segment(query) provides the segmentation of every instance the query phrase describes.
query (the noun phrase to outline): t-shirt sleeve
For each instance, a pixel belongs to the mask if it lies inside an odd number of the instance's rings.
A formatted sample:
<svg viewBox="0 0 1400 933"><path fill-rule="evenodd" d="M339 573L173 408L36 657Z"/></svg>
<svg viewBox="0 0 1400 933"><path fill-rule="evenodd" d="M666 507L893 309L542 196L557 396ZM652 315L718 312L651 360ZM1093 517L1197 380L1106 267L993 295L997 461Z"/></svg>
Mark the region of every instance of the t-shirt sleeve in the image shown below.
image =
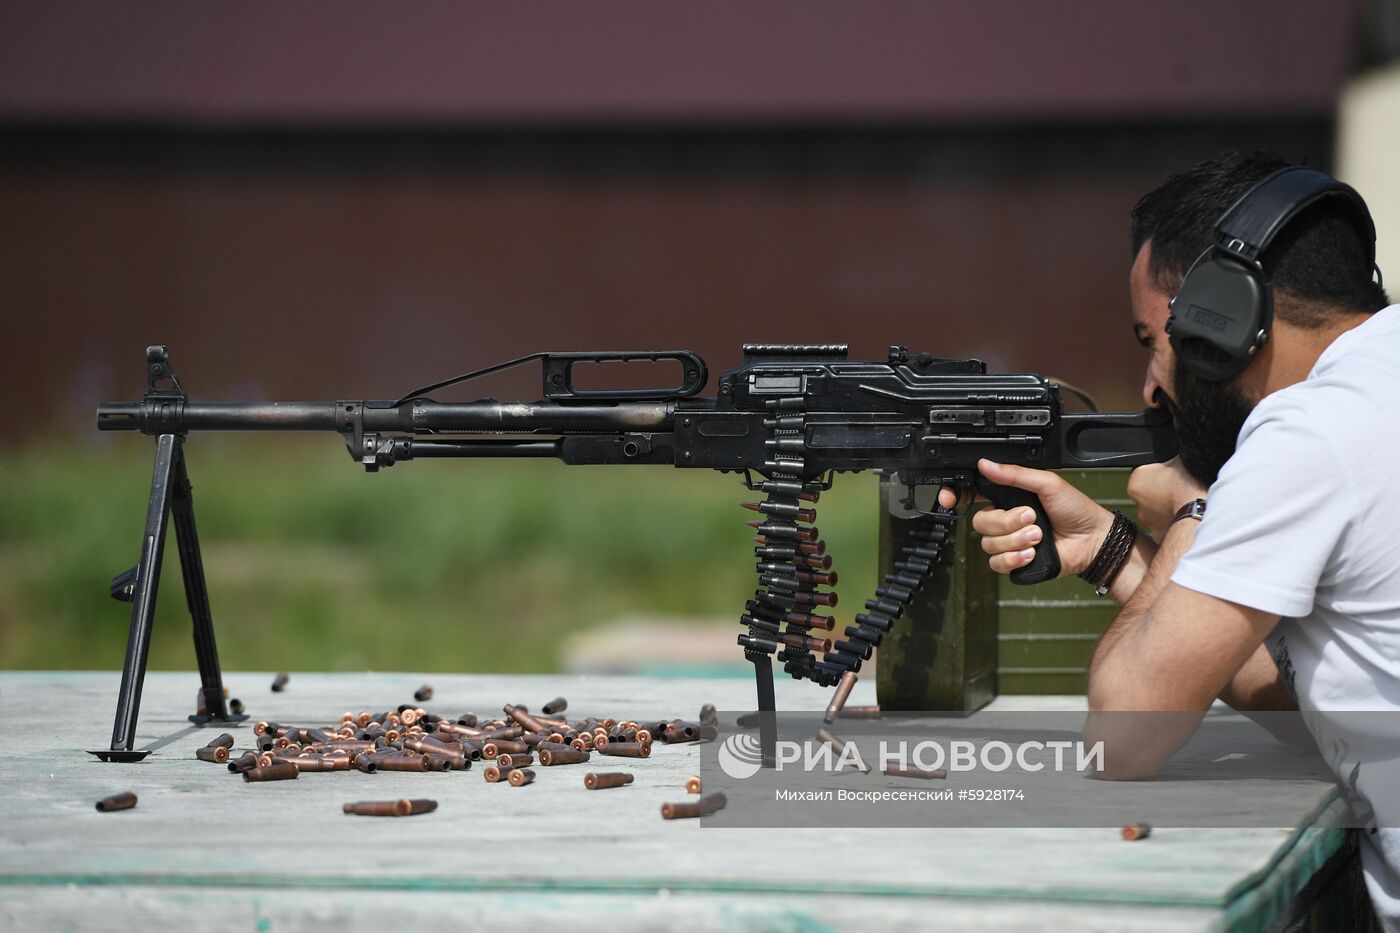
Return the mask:
<svg viewBox="0 0 1400 933"><path fill-rule="evenodd" d="M1171 581L1195 591L1285 617L1301 617L1311 613L1317 588L1326 582L1327 568L1354 514L1354 491L1324 425L1308 417L1307 405L1270 397L1261 402L1246 422L1235 452L1208 493L1208 508L1194 543L1174 572Z"/></svg>

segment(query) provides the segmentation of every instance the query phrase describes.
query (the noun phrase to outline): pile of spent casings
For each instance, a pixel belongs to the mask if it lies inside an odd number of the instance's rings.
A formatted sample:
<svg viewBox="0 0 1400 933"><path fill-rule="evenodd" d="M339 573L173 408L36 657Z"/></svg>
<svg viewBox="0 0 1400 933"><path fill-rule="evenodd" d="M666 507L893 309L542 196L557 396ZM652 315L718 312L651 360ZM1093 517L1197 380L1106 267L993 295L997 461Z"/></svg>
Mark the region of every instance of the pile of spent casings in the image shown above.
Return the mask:
<svg viewBox="0 0 1400 933"><path fill-rule="evenodd" d="M568 706L562 696L545 704L541 713L532 715L526 707L505 704L502 718L485 721L470 711L452 720L407 703L392 711L344 713L336 726L306 727L259 721L254 726L255 747L237 754L233 735L225 733L194 752L199 759L222 764L251 783L294 779L304 772L358 771L371 774L381 771L425 772L470 770L473 761L483 761L485 781L525 787L536 779L535 768L587 764L594 755L648 759L654 739L669 744L710 741L719 736L715 706L705 703L697 721L665 720L568 719L560 715ZM693 803L665 805L661 811L665 818L700 816L724 807L722 794L713 794ZM432 811L429 807L397 803L347 805L345 813L396 816ZM583 783L588 790L630 785L631 774L588 772ZM699 778L691 778L686 785L688 793L700 793ZM423 687L414 697L431 698L431 688Z"/></svg>

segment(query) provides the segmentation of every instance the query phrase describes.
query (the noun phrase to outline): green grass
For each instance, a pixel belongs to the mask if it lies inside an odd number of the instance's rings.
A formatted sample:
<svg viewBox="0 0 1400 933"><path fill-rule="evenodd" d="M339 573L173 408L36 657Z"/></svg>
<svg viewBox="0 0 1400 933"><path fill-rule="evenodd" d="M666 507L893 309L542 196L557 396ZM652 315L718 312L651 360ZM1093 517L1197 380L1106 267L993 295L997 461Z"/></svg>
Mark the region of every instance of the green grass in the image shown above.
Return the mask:
<svg viewBox="0 0 1400 933"><path fill-rule="evenodd" d="M405 463L371 476L351 462L337 439L195 436L187 449L221 658L226 669L381 670L548 672L562 668L565 637L625 614L736 618L754 585L751 532L737 503L753 498L732 475L658 467L574 467L534 460ZM0 453L0 667L116 669L122 661L130 609L106 595L111 576L135 563L149 487L153 443L126 437L94 449L43 447ZM857 607L875 583L877 500L873 475L843 476L821 502L821 528L837 559L843 596ZM152 669L191 669L194 659L172 528L150 660Z"/></svg>

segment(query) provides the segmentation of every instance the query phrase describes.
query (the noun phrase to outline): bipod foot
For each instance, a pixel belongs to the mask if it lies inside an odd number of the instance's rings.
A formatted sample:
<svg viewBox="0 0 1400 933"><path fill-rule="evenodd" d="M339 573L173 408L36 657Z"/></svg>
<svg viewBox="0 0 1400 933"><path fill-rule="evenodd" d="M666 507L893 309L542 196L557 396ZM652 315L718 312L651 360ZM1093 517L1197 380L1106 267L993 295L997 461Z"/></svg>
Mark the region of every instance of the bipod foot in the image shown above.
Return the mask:
<svg viewBox="0 0 1400 933"><path fill-rule="evenodd" d="M106 750L89 750L88 753L105 762L125 762L129 763L143 761L153 750L104 749Z"/></svg>

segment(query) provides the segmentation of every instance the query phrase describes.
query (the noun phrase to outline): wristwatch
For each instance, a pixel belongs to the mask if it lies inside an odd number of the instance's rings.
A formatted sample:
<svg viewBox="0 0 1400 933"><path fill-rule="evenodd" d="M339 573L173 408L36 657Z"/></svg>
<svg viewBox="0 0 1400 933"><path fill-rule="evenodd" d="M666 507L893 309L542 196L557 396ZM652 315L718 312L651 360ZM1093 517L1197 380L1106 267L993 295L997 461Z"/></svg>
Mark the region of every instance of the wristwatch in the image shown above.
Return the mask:
<svg viewBox="0 0 1400 933"><path fill-rule="evenodd" d="M1180 508L1173 517L1171 525L1183 519L1190 518L1198 521L1202 520L1205 514L1207 504L1205 499L1197 498L1187 503Z"/></svg>

